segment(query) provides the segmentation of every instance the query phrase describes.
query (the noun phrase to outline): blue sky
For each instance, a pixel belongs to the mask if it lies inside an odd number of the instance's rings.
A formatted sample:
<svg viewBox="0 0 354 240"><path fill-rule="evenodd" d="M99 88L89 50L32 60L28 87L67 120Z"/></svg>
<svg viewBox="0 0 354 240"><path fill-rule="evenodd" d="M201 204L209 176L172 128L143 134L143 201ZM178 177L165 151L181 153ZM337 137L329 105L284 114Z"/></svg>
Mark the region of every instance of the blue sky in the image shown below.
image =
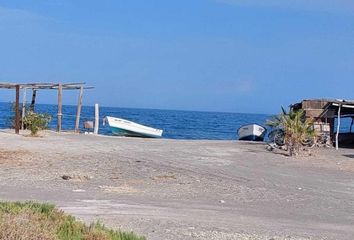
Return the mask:
<svg viewBox="0 0 354 240"><path fill-rule="evenodd" d="M67 82L84 81L97 88L86 92L84 103L89 106L96 102L106 106L239 112L276 113L281 107L304 98L342 98L353 99L354 73L354 2L347 0L338 1L332 0L256 0L252 1L238 0L126 0L84 1L38 0L0 1L0 82ZM38 100L43 103L56 103L56 93L41 91ZM64 99L66 104L76 104L77 92L69 92ZM2 90L0 101L9 101L13 99L13 92Z"/></svg>

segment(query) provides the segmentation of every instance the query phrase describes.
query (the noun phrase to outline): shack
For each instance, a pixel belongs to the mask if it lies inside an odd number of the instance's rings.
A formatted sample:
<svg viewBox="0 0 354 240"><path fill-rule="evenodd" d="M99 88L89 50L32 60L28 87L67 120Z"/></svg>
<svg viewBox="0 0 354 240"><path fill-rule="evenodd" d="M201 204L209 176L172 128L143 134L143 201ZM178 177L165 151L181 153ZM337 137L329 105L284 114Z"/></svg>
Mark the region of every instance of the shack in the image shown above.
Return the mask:
<svg viewBox="0 0 354 240"><path fill-rule="evenodd" d="M314 127L317 133L320 135L328 136L335 145L337 149L341 146L344 147L354 147L354 133L352 133L352 129L354 121L354 100L330 99L314 99L310 100L304 100L298 103L294 104L290 106L293 110L297 110L302 109L305 111L305 117L315 119ZM343 118L349 118L351 122L350 128L348 132L341 132L341 123Z"/></svg>

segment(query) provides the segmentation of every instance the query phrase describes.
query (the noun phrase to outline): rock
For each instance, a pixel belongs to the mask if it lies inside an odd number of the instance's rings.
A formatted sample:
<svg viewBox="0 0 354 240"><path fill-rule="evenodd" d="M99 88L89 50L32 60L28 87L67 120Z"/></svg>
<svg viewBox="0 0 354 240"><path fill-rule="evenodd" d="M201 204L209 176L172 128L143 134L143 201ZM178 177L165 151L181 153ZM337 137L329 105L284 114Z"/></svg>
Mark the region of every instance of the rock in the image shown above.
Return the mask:
<svg viewBox="0 0 354 240"><path fill-rule="evenodd" d="M85 181L92 179L93 178L87 175L71 175L73 176L68 175L64 175L60 177L64 180L80 181L78 182Z"/></svg>
<svg viewBox="0 0 354 240"><path fill-rule="evenodd" d="M63 175L61 178L64 180L68 180L72 179L72 177L68 175Z"/></svg>
<svg viewBox="0 0 354 240"><path fill-rule="evenodd" d="M79 193L83 192L86 192L86 190L82 189L75 189L71 191Z"/></svg>

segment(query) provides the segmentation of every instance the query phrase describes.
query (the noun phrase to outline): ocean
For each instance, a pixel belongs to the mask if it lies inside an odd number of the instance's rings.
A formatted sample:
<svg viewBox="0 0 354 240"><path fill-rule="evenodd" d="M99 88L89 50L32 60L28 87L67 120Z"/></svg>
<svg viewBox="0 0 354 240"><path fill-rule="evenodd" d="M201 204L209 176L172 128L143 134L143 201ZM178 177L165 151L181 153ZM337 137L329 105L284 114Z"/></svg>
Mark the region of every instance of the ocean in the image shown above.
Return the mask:
<svg viewBox="0 0 354 240"><path fill-rule="evenodd" d="M108 126L103 126L102 122L105 116L110 116L122 118L136 122L145 125L164 130L163 138L173 139L194 139L217 140L236 140L238 137L236 132L239 127L245 124L254 123L264 125L267 119L271 117L270 115L258 114L231 113L215 112L188 111L170 110L140 109L130 108L100 107L100 127L99 134L110 135L110 131ZM73 130L75 124L76 106L63 106L63 130ZM10 124L10 118L15 114L11 110L11 103L0 103L0 128L9 128ZM52 120L49 125L49 129L56 129L57 119L56 121L57 105L36 104L36 112L47 113L52 116ZM94 120L94 107L83 106L82 110L80 127L83 132L83 121Z"/></svg>
<svg viewBox="0 0 354 240"><path fill-rule="evenodd" d="M247 124L254 123L267 127L265 124L268 119L272 118L272 115L262 114L238 113L213 112L193 111L169 110L146 109L107 107L100 107L100 124L99 133L105 135L111 135L110 130L108 126L103 126L103 117L110 116L122 118L136 122L145 125L164 130L163 138L175 139L214 140L234 140L238 139L237 130L240 126ZM63 130L74 130L76 115L76 106L63 105L63 117L62 126ZM0 129L10 128L11 124L11 118L14 114L11 103L0 103ZM49 128L55 130L57 125L57 106L48 104L36 104L35 112L46 113L52 115L52 120L49 125ZM86 121L94 121L94 107L83 106L81 115L80 128L84 132L83 123ZM351 118L343 118L341 122L341 128L340 132L350 132Z"/></svg>

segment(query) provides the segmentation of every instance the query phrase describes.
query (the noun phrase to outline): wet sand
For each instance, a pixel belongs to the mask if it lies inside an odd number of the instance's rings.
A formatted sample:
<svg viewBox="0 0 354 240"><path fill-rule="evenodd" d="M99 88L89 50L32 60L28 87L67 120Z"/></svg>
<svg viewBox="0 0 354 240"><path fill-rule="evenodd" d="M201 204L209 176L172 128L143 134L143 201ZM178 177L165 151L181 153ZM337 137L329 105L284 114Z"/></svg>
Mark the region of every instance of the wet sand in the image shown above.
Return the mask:
<svg viewBox="0 0 354 240"><path fill-rule="evenodd" d="M6 131L0 133L0 198L7 200L32 200L53 202L66 211L85 221L100 221L110 227L133 231L145 235L151 240L232 239L354 239L354 150L344 149L337 151L333 149L313 150L313 156L293 158L267 151L264 144L258 144L233 141L194 141L158 139L118 138L112 137L46 132L44 137L36 138L13 134Z"/></svg>

